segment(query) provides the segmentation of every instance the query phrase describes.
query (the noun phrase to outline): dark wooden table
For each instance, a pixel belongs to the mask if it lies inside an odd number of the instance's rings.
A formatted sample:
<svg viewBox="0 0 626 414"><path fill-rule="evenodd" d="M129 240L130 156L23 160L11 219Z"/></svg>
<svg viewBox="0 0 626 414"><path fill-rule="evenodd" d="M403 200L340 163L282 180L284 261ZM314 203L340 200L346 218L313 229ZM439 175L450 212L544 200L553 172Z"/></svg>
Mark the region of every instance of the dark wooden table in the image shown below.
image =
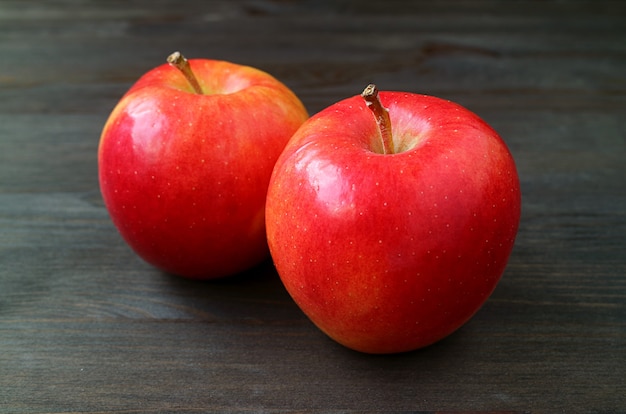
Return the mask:
<svg viewBox="0 0 626 414"><path fill-rule="evenodd" d="M468 1L424 2L340 0L316 1L59 1L0 0L0 413L305 412L465 412L626 413L626 1ZM96 153L100 131L112 107L132 82L180 48L188 57L209 57L257 66L279 77L300 96L311 113L359 91L372 80L380 87L433 94L459 102L481 115L501 133L517 160L523 190L523 215L516 246L500 285L479 313L457 333L429 348L401 355L371 356L348 351L327 338L304 317L283 288L270 262L242 275L212 283L193 282L163 274L143 262L124 244L110 221L98 191Z"/></svg>

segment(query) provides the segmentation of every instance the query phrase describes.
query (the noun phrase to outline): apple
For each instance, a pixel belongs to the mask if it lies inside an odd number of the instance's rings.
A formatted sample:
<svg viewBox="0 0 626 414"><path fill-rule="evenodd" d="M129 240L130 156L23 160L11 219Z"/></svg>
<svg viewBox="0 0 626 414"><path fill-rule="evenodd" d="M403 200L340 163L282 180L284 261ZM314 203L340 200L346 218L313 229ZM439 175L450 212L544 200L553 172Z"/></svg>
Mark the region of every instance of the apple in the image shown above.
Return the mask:
<svg viewBox="0 0 626 414"><path fill-rule="evenodd" d="M362 94L341 101L312 116L296 132L277 161L269 185L266 206L266 219L268 243L276 269L288 293L313 323L331 338L349 348L366 353L396 353L414 350L434 343L452 333L468 321L489 297L502 275L513 247L519 223L521 198L519 181L514 160L505 143L493 129L476 115L458 104L432 96L388 91L379 93L374 85L369 85Z"/></svg>
<svg viewBox="0 0 626 414"><path fill-rule="evenodd" d="M303 104L289 88L267 73L254 68L223 61L203 59L187 60L177 52L168 57L168 62L145 73L128 91L114 108L102 130L98 152L99 183L106 208L121 235L137 254L149 263L169 273L191 278L208 279L227 276L252 267L269 257L264 220L266 191L274 164L289 139L308 116Z"/></svg>

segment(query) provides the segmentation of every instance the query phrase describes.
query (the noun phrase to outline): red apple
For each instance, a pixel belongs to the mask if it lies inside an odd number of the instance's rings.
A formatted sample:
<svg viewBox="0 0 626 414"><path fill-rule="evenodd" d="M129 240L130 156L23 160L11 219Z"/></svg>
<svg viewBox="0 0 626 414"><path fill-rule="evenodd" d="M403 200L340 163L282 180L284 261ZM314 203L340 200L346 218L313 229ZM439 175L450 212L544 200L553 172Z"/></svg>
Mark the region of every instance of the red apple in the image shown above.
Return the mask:
<svg viewBox="0 0 626 414"><path fill-rule="evenodd" d="M269 257L265 233L264 210L267 187L273 166L288 140L308 116L302 103L286 86L270 75L254 68L221 61L200 59L188 61L177 52L167 58L170 63L159 66L143 75L121 99L112 112L103 129L98 154L100 187L107 208L114 223L123 237L139 256L164 271L191 278L216 278L236 273L251 267Z"/></svg>
<svg viewBox="0 0 626 414"><path fill-rule="evenodd" d="M418 349L444 338L467 322L492 293L504 270L514 243L520 216L520 188L514 160L500 136L475 114L457 104L434 97L400 92L379 92L370 84L363 94L336 103L307 120L294 135L276 163L268 190L266 217L269 247L277 270L288 292L306 315L327 335L349 348L368 353L394 353Z"/></svg>

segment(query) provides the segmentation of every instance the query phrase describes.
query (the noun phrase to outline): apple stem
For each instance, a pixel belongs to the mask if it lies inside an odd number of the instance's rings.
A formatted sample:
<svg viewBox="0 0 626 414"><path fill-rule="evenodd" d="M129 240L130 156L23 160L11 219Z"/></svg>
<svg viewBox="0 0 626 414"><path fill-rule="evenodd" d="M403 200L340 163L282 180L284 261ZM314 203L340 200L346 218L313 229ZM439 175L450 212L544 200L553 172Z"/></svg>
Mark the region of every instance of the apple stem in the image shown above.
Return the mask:
<svg viewBox="0 0 626 414"><path fill-rule="evenodd" d="M194 90L198 94L203 94L202 89L195 75L191 69L191 67L188 61L180 52L176 51L167 57L167 62L172 66L176 68L183 74Z"/></svg>
<svg viewBox="0 0 626 414"><path fill-rule="evenodd" d="M364 90L361 95L365 101L367 106L372 112L374 115L381 134L381 138L383 150L383 154L393 154L394 152L390 118L388 109L383 106L379 98L377 86L373 84L369 84Z"/></svg>

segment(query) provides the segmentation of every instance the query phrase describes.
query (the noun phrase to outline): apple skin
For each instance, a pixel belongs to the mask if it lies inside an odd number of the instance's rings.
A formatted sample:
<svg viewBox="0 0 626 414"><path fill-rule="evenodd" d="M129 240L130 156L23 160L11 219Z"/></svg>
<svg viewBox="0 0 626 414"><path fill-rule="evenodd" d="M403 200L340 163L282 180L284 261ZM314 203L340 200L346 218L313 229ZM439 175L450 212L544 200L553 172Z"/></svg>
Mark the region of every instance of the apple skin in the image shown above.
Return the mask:
<svg viewBox="0 0 626 414"><path fill-rule="evenodd" d="M380 102L389 110L395 154L381 154L381 131L361 95L349 98L330 106L305 122L292 138L275 165L268 191L266 218L268 242L275 266L286 289L303 312L327 335L348 348L367 353L398 353L425 347L449 335L468 321L489 297L502 275L513 247L519 223L521 198L518 176L513 158L499 135L475 114L454 103L434 97L400 92L379 92Z"/></svg>
<svg viewBox="0 0 626 414"><path fill-rule="evenodd" d="M265 233L264 208L267 187L273 166L290 137L309 116L298 98L286 86L270 75L254 68L217 60L193 59L188 61L203 90L203 94L196 93L179 70L167 64L154 68L142 76L121 99L110 115L102 131L98 153L100 187L105 204L115 225L125 240L141 258L164 271L189 278L209 279L227 276L248 269L269 257Z"/></svg>

